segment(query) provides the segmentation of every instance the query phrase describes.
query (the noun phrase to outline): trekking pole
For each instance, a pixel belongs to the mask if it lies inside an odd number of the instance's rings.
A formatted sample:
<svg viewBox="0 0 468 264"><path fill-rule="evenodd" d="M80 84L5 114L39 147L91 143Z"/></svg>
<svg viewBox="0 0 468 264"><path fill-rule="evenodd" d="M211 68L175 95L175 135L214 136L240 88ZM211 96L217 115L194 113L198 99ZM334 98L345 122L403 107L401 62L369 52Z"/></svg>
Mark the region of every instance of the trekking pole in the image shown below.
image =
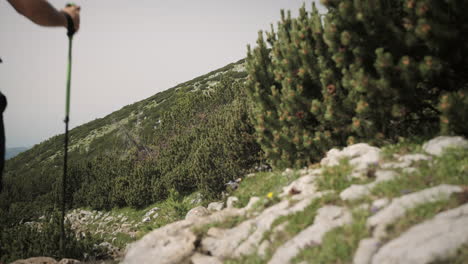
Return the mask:
<svg viewBox="0 0 468 264"><path fill-rule="evenodd" d="M68 65L67 70L66 93L65 120L64 118L65 126L64 154L63 178L62 179L62 190L61 213L61 221L60 252L63 258L65 256L65 219L66 201L65 197L66 193L67 173L68 149L68 139L69 125L70 103L71 78L72 62L72 44L73 36L75 32L75 28L74 23L71 17L66 13L64 13L67 20L67 32L69 48L68 49ZM74 4L67 4L68 8Z"/></svg>

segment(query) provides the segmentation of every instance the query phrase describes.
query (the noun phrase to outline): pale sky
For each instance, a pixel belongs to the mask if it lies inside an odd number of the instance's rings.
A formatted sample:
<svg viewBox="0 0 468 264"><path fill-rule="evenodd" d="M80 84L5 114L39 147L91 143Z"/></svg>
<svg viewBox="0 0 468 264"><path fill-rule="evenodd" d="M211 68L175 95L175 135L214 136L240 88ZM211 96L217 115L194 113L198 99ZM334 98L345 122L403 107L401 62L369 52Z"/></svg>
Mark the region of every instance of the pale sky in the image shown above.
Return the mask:
<svg viewBox="0 0 468 264"><path fill-rule="evenodd" d="M295 14L304 1L309 11L313 0L169 0L164 1L154 0L110 0L88 1L73 1L82 7L82 20L81 29L74 39L71 115L71 128L107 115L129 104L145 99L159 92L246 57L246 45L255 43L258 30L269 30L271 22L276 24L280 17L280 9L289 9ZM67 39L64 28L45 28L37 26L17 13L6 1L0 1L0 57L4 62L0 67L0 89L7 97L9 105L4 115L6 129L7 147L32 146L64 131L64 118ZM68 1L50 0L55 7L63 7Z"/></svg>

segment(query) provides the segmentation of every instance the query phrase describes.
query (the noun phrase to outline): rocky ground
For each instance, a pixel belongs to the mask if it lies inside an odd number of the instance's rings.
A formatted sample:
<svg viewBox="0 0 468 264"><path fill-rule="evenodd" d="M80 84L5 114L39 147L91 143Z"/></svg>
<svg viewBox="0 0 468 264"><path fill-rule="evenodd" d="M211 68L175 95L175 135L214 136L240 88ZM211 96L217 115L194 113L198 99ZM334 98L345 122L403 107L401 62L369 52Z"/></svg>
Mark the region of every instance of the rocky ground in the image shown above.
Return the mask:
<svg viewBox="0 0 468 264"><path fill-rule="evenodd" d="M320 163L301 170L288 169L281 172L265 172L247 175L244 179L230 182L229 187L235 189L226 200L211 203L206 207L200 206L203 202L201 197L195 195L181 199L176 207L192 208L182 221L184 214L178 217L173 208L164 203L154 205L142 211L119 211L103 212L80 209L69 212L67 216L74 230L83 235L89 232L105 241L98 246L106 248L113 258L126 264L165 263L191 263L195 264L226 263L269 263L273 264L298 263L353 263L357 264L414 263L468 263L468 171L468 141L460 137L439 137L423 144L403 143L380 149L366 144L357 144L341 149L331 149ZM51 263L80 263L66 259L59 262L52 259L34 258L29 260L21 260L16 264Z"/></svg>
<svg viewBox="0 0 468 264"><path fill-rule="evenodd" d="M207 207L196 207L188 213L185 220L175 222L155 230L130 246L122 262L127 264L162 263L269 263L273 264L296 263L411 263L432 263L444 260L462 263L468 260L468 192L466 184L468 176L467 141L459 137L438 137L410 151L400 149L394 153L364 144L352 145L341 150L331 149L319 165L298 171L286 170L280 176L293 179L277 193L271 192L262 197L252 197L246 206L237 209L239 198L229 197L224 208L224 203L212 203ZM466 149L446 151L451 147Z"/></svg>

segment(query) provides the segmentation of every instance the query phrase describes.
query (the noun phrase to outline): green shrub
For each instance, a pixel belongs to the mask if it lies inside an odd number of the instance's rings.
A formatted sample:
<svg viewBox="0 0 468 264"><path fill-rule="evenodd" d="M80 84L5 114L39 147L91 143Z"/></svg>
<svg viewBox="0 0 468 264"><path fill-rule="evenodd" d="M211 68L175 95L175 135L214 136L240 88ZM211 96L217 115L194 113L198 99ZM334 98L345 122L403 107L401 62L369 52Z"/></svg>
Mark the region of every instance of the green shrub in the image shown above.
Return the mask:
<svg viewBox="0 0 468 264"><path fill-rule="evenodd" d="M310 13L302 6L297 19L283 12L277 31L266 32L266 42L261 31L256 47L248 50L249 93L255 105L252 114L260 145L273 165L281 167L290 166L304 166L317 160L332 146L340 146L361 141L380 144L385 140L394 141L399 137L436 134L440 118L443 133L467 134L466 124L458 120L466 120L468 105L464 89L468 82L465 70L468 58L462 54L467 54L468 18L463 12L468 6L468 2L462 0L450 1L424 0L379 1L323 0L328 10L323 20L314 5Z"/></svg>

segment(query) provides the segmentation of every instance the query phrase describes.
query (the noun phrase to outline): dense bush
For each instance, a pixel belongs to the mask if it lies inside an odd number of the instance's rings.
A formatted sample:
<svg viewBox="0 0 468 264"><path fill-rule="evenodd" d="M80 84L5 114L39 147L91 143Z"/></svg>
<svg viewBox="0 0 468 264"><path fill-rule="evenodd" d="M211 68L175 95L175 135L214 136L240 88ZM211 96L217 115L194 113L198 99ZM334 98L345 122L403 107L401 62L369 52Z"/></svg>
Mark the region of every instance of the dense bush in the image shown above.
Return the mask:
<svg viewBox="0 0 468 264"><path fill-rule="evenodd" d="M463 10L468 7L468 2L463 0L448 1L426 0L375 1L323 0L329 11L323 19L314 6L310 14L303 6L297 19L283 13L277 31L266 32L266 41L261 31L257 48L249 49L247 61L249 76L249 93L255 104L253 114L258 140L270 161L277 166L304 166L319 159L325 151L331 147L364 140L377 144L403 136L435 133L440 119L443 133L454 133L467 135L468 127L466 120L468 106L465 93L468 77L465 73L468 58L462 54L467 54L468 20Z"/></svg>
<svg viewBox="0 0 468 264"><path fill-rule="evenodd" d="M260 149L253 136L254 131L249 121L248 112L250 105L246 99L245 88L242 82L224 78L216 87L207 92L189 92L182 90L177 92L175 104L156 116L158 120L164 120L154 127L154 119L146 125L142 123L140 132L145 134L131 133L125 128L124 139L132 138L125 155L113 151L70 164L69 181L66 200L69 208L84 207L91 207L95 209L108 209L127 206L141 208L158 201L166 199L171 192L186 195L198 190L207 198L217 197L226 187L225 183L241 176L246 173L258 162ZM53 193L58 193L61 185L56 181Z"/></svg>

